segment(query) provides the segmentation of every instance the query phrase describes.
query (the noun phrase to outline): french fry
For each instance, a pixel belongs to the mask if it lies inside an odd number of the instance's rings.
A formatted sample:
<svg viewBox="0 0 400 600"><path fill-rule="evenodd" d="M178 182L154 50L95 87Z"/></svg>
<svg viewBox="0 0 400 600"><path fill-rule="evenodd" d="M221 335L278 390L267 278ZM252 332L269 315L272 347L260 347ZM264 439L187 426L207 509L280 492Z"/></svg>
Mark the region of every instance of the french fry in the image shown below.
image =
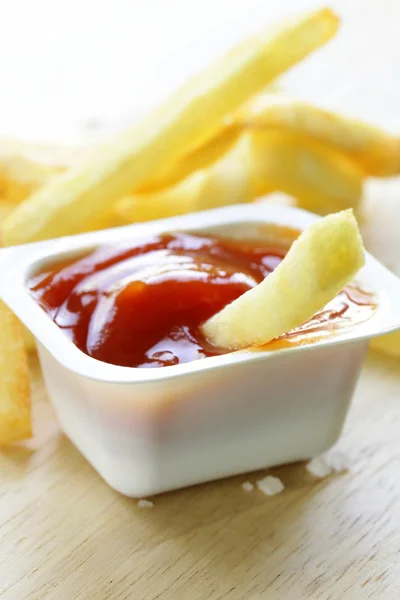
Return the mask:
<svg viewBox="0 0 400 600"><path fill-rule="evenodd" d="M231 150L215 164L208 169L208 176L203 187L202 192L197 202L198 210L202 210L232 204L251 201L259 195L264 194L271 190L265 178L260 178L257 169L258 164L254 159L253 152L254 148L251 136L243 133Z"/></svg>
<svg viewBox="0 0 400 600"><path fill-rule="evenodd" d="M364 175L358 166L345 156L316 140L301 137L294 133L282 131L255 131L253 135L255 168L269 183L272 188L283 192L296 198L300 206L320 214L326 214L348 208L357 208L362 197L363 181Z"/></svg>
<svg viewBox="0 0 400 600"><path fill-rule="evenodd" d="M22 334L25 348L27 352L33 352L36 348L35 338L34 337L30 331L21 323L22 329Z"/></svg>
<svg viewBox="0 0 400 600"><path fill-rule="evenodd" d="M0 370L1 374L0 381L0 446L30 437L31 432L30 389L28 363L25 349L21 324L5 304L0 301Z"/></svg>
<svg viewBox="0 0 400 600"><path fill-rule="evenodd" d="M394 331L396 332L373 338L370 343L370 347L375 350L379 351L396 358L400 358L400 331Z"/></svg>
<svg viewBox="0 0 400 600"><path fill-rule="evenodd" d="M196 203L204 183L205 173L200 171L190 175L185 179L172 187L150 193L137 194L127 195L118 202L112 210L93 221L90 225L90 229L96 230L114 226L125 225L130 223L148 221L154 219L158 219L170 217L195 211L196 210Z"/></svg>
<svg viewBox="0 0 400 600"><path fill-rule="evenodd" d="M221 158L236 142L246 127L239 121L236 122L232 117L228 117L214 137L210 138L205 144L193 148L186 154L172 167L171 171L165 174L162 178L152 180L137 190L138 193L154 191L169 187L177 183L195 171L206 168ZM279 85L275 83L267 86L268 95L272 97L281 91Z"/></svg>
<svg viewBox="0 0 400 600"><path fill-rule="evenodd" d="M0 198L4 198L4 200L15 204L21 202L26 198L34 191L49 180L49 178L55 174L55 170L47 167L39 163L35 163L21 156L12 156L2 160L0 167Z"/></svg>
<svg viewBox="0 0 400 600"><path fill-rule="evenodd" d="M168 173L158 179L151 180L137 190L135 194L122 199L122 205L135 204L140 204L146 200L147 194L165 190L183 181L190 175L199 170L207 168L224 155L236 142L241 132L236 124L229 123L222 126L220 131L203 145L195 148L182 157L172 168ZM53 177L59 173L66 170L69 166L67 161L57 167L45 165L27 158L21 154L12 153L11 157L0 153L0 198L14 205L22 201L31 193L49 181ZM102 224L115 223L120 221L111 217L112 211L105 216L101 216L93 221ZM56 154L63 154L59 149L55 149ZM143 208L146 218L149 211ZM18 144L14 144L12 148L16 151ZM170 210L166 213L181 214ZM138 213L141 213L141 208L138 208Z"/></svg>
<svg viewBox="0 0 400 600"><path fill-rule="evenodd" d="M271 132L246 132L237 137L228 135L214 150L211 142L192 155L187 155L183 160L180 175L199 165L209 165L202 170L195 171L173 186L151 192L131 194L124 197L110 210L87 223L86 230L92 230L167 217L239 202L246 202L277 189L281 190L297 198L301 206L322 213L331 212L349 205L357 206L361 194L362 176L358 169L345 158L315 141L301 138L291 133ZM2 203L0 209L1 216L2 206L13 207L9 202L6 206ZM228 149L220 156L223 148Z"/></svg>
<svg viewBox="0 0 400 600"><path fill-rule="evenodd" d="M14 203L7 201L0 200L0 226L8 217L13 211L15 207Z"/></svg>
<svg viewBox="0 0 400 600"><path fill-rule="evenodd" d="M259 178L254 168L255 164L252 154L253 150L250 134L246 133L241 135L227 152L214 162L207 163L208 167L191 173L175 185L151 192L146 192L127 195L117 202L113 209L90 222L89 229L93 230L163 218L240 202L244 202L252 200L258 196L270 192L271 188Z"/></svg>
<svg viewBox="0 0 400 600"><path fill-rule="evenodd" d="M52 179L18 207L7 220L2 229L3 240L6 246L80 232L95 215L105 213L121 197L137 189L146 182L167 172L190 149L215 135L224 119L250 97L259 92L272 80L331 38L337 30L339 20L330 9L323 9L284 26L268 36L262 33L241 44L225 57L172 96L162 107L151 114L140 123L97 150L85 165L78 166Z"/></svg>
<svg viewBox="0 0 400 600"><path fill-rule="evenodd" d="M94 149L89 146L69 147L28 143L16 139L0 138L0 198L15 203L20 202L39 187L49 181L50 178L78 163L88 156ZM136 193L147 193L169 187L181 181L194 172L200 169L204 169L217 160L235 143L242 131L243 125L228 118L214 136L204 144L193 148L178 161L168 173L158 179L152 179L138 189ZM277 84L272 84L266 87L270 96L281 91Z"/></svg>
<svg viewBox="0 0 400 600"><path fill-rule="evenodd" d="M35 342L33 337L29 330L20 323L25 346L26 350L30 351L34 350L35 346ZM14 204L10 202L0 201L0 225L15 208ZM0 318L1 316L1 305L0 307ZM1 320L0 322L0 328L1 326ZM0 350L0 356L1 354L1 348Z"/></svg>
<svg viewBox="0 0 400 600"><path fill-rule="evenodd" d="M247 202L272 190L267 183L259 177L254 168L256 164L252 155L253 147L250 134L243 134L229 150L218 160L205 169L196 171L174 186L150 193L136 194L127 196L118 202L113 210L91 224L91 228L100 228L173 216L190 212L209 209L240 202Z"/></svg>
<svg viewBox="0 0 400 600"><path fill-rule="evenodd" d="M89 146L73 147L27 143L16 139L0 138L0 199L16 204L21 202L37 189L46 183L54 176L68 168L82 161L92 150Z"/></svg>
<svg viewBox="0 0 400 600"><path fill-rule="evenodd" d="M182 181L194 172L207 168L222 157L236 142L241 132L238 126L234 124L223 125L220 131L213 137L204 144L191 150L186 154L163 176L157 179L153 179L148 182L137 190L137 193L142 194L161 190L172 186Z"/></svg>
<svg viewBox="0 0 400 600"><path fill-rule="evenodd" d="M305 322L332 300L355 275L364 263L364 250L356 220L351 210L346 210L320 219L301 234L278 267L261 283L241 296L207 321L203 326L203 332L210 341L217 346L234 350L251 346L264 344L286 333Z"/></svg>
<svg viewBox="0 0 400 600"><path fill-rule="evenodd" d="M290 131L306 137L311 137L345 154L354 162L358 164L365 174L378 177L392 176L400 174L400 139L385 132L378 128L358 120L353 119L318 108L307 103L285 98L279 95L265 94L249 102L242 110L238 118L238 123L250 128L275 129Z"/></svg>

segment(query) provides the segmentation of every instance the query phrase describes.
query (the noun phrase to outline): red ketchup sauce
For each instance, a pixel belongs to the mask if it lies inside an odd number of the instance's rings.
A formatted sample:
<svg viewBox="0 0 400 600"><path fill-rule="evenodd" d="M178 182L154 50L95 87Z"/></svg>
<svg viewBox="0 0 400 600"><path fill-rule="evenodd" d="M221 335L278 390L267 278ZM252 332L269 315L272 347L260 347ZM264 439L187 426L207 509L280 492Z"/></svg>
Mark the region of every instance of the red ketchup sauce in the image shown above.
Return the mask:
<svg viewBox="0 0 400 600"><path fill-rule="evenodd" d="M85 256L53 265L33 276L28 285L32 296L79 349L95 359L116 365L147 368L168 366L226 353L225 349L214 347L202 335L200 326L210 317L268 276L281 262L287 250L278 246L245 241L232 241L214 237L182 233L155 236L111 247L101 247ZM347 288L321 312L303 326L272 343L271 348L294 343L305 343L317 332L337 327L349 320L360 320L360 310L372 306L370 297L354 286Z"/></svg>

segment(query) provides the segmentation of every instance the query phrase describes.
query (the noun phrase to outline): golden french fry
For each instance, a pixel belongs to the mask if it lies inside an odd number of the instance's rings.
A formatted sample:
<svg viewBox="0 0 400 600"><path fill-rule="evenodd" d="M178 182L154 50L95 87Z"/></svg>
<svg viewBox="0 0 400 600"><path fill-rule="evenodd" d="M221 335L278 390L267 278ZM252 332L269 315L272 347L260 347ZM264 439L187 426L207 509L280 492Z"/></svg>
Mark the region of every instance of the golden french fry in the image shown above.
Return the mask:
<svg viewBox="0 0 400 600"><path fill-rule="evenodd" d="M170 217L191 212L197 210L196 203L206 175L204 171L200 171L190 175L185 179L172 187L149 193L127 195L117 202L113 209L100 217L91 223L91 229L101 229L136 222L141 222L150 220Z"/></svg>
<svg viewBox="0 0 400 600"><path fill-rule="evenodd" d="M48 167L39 163L35 163L21 156L14 156L2 161L0 165L0 194L6 201L16 204L21 202L25 199L33 192L49 180L56 172L54 168Z"/></svg>
<svg viewBox="0 0 400 600"><path fill-rule="evenodd" d="M197 202L197 210L203 210L253 200L258 196L270 192L271 188L265 177L260 177L257 169L258 163L254 159L253 153L254 147L251 136L243 133L232 148L216 163L210 166L206 173L206 177Z"/></svg>
<svg viewBox="0 0 400 600"><path fill-rule="evenodd" d="M76 147L36 144L24 142L16 139L6 138L0 138L0 198L8 202L17 203L21 202L37 189L48 182L50 178L70 167L82 161L92 150L89 145Z"/></svg>
<svg viewBox="0 0 400 600"><path fill-rule="evenodd" d="M0 370L1 374L0 383L0 446L30 437L31 432L30 389L28 365L21 325L17 318L4 303L0 301Z"/></svg>
<svg viewBox="0 0 400 600"><path fill-rule="evenodd" d="M202 328L205 335L216 346L232 349L239 349L254 345L262 345L286 333L305 322L332 300L355 275L364 263L364 250L356 220L351 210L347 210L320 219L303 232L293 244L283 261L264 281L241 296L207 321Z"/></svg>
<svg viewBox="0 0 400 600"><path fill-rule="evenodd" d="M24 341L25 347L27 351L32 351L35 347L35 343L34 338L28 329L20 323L21 327L22 334ZM0 224L8 217L15 208L15 205L11 202L7 202L0 200ZM1 319L1 305L0 307L0 317ZM1 347L0 349L0 358L1 356ZM2 326L0 319L0 327Z"/></svg>
<svg viewBox="0 0 400 600"><path fill-rule="evenodd" d="M237 125L231 123L223 126L215 137L184 155L172 168L168 173L158 179L151 180L139 188L136 193L128 196L121 201L122 213L131 204L137 206L138 220L148 220L152 209L141 208L141 204L146 201L147 194L160 191L164 194L166 190L183 181L193 173L210 166L225 154L236 142L241 132ZM68 168L68 164L56 168L34 162L22 156L2 157L0 154L0 197L14 204L22 201L31 193L47 182L52 177ZM113 209L89 223L89 230L95 222L99 224L99 228L116 225L121 219L112 217ZM170 211L166 205L164 209L160 207L161 215L169 216L173 214L181 214L181 211L176 212L172 206ZM143 213L143 219L139 215Z"/></svg>
<svg viewBox="0 0 400 600"><path fill-rule="evenodd" d="M52 177L80 162L95 150L89 146L69 147L50 145L31 144L14 139L0 138L0 198L13 203L17 203L23 200L31 193L44 184ZM158 179L152 179L137 190L138 194L151 192L172 186L182 180L195 171L206 168L221 157L235 143L242 131L242 127L228 119L214 136L204 144L194 148L186 154L172 167L171 171ZM281 90L277 84L270 84L267 88L270 95L275 94Z"/></svg>
<svg viewBox="0 0 400 600"><path fill-rule="evenodd" d="M359 167L344 155L316 140L302 137L290 132L280 131L255 131L253 135L255 168L269 183L272 188L283 192L297 198L299 206L321 214L326 214L350 207L357 208L362 197L363 179L363 174Z"/></svg>
<svg viewBox="0 0 400 600"><path fill-rule="evenodd" d="M265 87L268 83L334 35L338 26L338 19L330 9L322 9L288 24L268 36L264 32L238 46L225 57L172 96L165 104L138 124L95 152L85 165L78 166L54 178L21 204L5 223L2 229L3 239L6 245L16 244L65 235L82 231L93 216L106 212L121 197L149 181L167 172L191 148L214 136L223 119L250 97Z"/></svg>
<svg viewBox="0 0 400 600"><path fill-rule="evenodd" d="M0 226L8 217L15 209L15 204L11 202L0 199Z"/></svg>
<svg viewBox="0 0 400 600"><path fill-rule="evenodd" d="M22 334L26 351L29 352L33 352L36 348L35 338L34 337L30 331L21 323L22 329Z"/></svg>
<svg viewBox="0 0 400 600"><path fill-rule="evenodd" d="M69 168L80 163L94 151L95 147L88 143L72 146L66 146L51 144L31 143L17 139L2 137L0 141L0 199L16 203L21 201L51 178ZM236 141L242 130L242 124L233 121L229 116L214 136L203 145L193 148L176 163L169 172L159 179L152 179L138 189L137 192L144 193L172 186L185 178L193 172L208 166L224 154ZM276 82L269 84L266 89L271 96L282 91L280 87Z"/></svg>
<svg viewBox="0 0 400 600"><path fill-rule="evenodd" d="M362 168L366 174L374 176L392 176L400 174L400 139L389 134L378 128L358 120L353 119L318 108L307 103L294 100L277 95L265 94L250 102L242 109L237 121L248 127L266 129L275 129L291 131L306 137L312 137L345 154Z"/></svg>
<svg viewBox="0 0 400 600"><path fill-rule="evenodd" d="M373 338L370 343L370 347L374 349L394 357L396 358L400 358L400 331L394 331L396 332Z"/></svg>
<svg viewBox="0 0 400 600"><path fill-rule="evenodd" d="M228 124L223 126L219 132L204 144L191 150L180 159L177 163L172 166L171 170L157 179L152 179L138 189L137 193L144 194L161 190L173 186L195 172L208 167L221 158L234 144L240 135L241 131L237 125L233 124Z"/></svg>
<svg viewBox="0 0 400 600"><path fill-rule="evenodd" d="M252 156L253 145L249 134L244 134L236 142L219 160L202 170L196 171L174 186L150 193L136 194L124 197L111 211L91 224L92 228L101 228L136 222L168 217L195 211L208 209L241 202L247 202L254 199L259 195L267 193L271 189L258 176L254 169L255 163Z"/></svg>
<svg viewBox="0 0 400 600"><path fill-rule="evenodd" d="M220 129L215 136L211 138L205 143L192 149L186 154L174 165L170 171L160 178L151 180L137 190L138 193L143 193L150 192L169 187L179 182L195 171L209 167L213 163L220 159L236 142L243 131L243 123L234 120L230 115L221 125ZM272 96L280 91L280 87L276 82L267 86L268 94Z"/></svg>

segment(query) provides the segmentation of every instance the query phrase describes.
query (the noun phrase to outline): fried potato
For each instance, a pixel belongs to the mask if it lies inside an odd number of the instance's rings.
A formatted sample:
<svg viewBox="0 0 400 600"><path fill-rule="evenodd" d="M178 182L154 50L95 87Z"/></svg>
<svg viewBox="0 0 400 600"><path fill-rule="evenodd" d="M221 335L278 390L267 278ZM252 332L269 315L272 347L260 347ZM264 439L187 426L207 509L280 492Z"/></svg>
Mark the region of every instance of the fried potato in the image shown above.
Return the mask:
<svg viewBox="0 0 400 600"><path fill-rule="evenodd" d="M13 156L3 160L0 165L0 197L7 201L15 204L21 202L42 185L48 181L50 177L54 175L54 169L28 160L21 156Z"/></svg>
<svg viewBox="0 0 400 600"><path fill-rule="evenodd" d="M332 37L338 28L338 19L330 9L323 9L290 23L268 35L264 32L239 45L225 57L173 95L166 103L138 124L97 150L86 164L74 168L54 178L21 204L4 223L2 230L3 240L6 246L80 232L94 216L104 213L121 197L168 171L190 149L215 135L224 119L250 97L262 90L268 83Z"/></svg>
<svg viewBox="0 0 400 600"><path fill-rule="evenodd" d="M204 183L205 173L200 171L190 175L185 179L172 187L150 193L136 194L128 195L121 199L112 210L91 223L91 229L100 229L114 226L125 225L130 223L148 221L154 219L160 219L188 213L196 210L196 203Z"/></svg>
<svg viewBox="0 0 400 600"><path fill-rule="evenodd" d="M392 356L396 358L400 358L400 331L395 331L395 332L374 338L371 340L370 345L371 348Z"/></svg>
<svg viewBox="0 0 400 600"><path fill-rule="evenodd" d="M172 167L170 171L160 178L151 180L137 190L138 194L144 194L168 188L182 181L194 172L207 168L221 158L235 143L240 135L241 131L236 124L228 124L223 126L219 132L204 144L193 149L186 154Z"/></svg>
<svg viewBox="0 0 400 600"><path fill-rule="evenodd" d="M34 338L28 329L21 324L22 334L23 336L25 347L28 351L32 351L35 347L35 343ZM15 208L15 205L11 202L0 201L0 225ZM1 322L0 325L1 328Z"/></svg>
<svg viewBox="0 0 400 600"><path fill-rule="evenodd" d="M30 394L29 372L21 325L17 318L4 303L0 301L0 370L1 374L0 381L0 446L30 437L32 432L31 427Z"/></svg>
<svg viewBox="0 0 400 600"><path fill-rule="evenodd" d="M269 183L271 188L283 192L296 198L300 206L322 215L348 208L357 208L362 196L364 174L358 166L347 157L316 140L302 137L290 132L278 131L258 131L253 134L255 168Z"/></svg>
<svg viewBox="0 0 400 600"><path fill-rule="evenodd" d="M400 174L400 139L391 135L372 125L315 107L307 103L285 98L279 95L265 94L248 103L239 117L239 122L248 127L266 129L272 128L294 132L303 136L311 137L345 154L354 162L358 164L365 174L379 177L392 176Z"/></svg>
<svg viewBox="0 0 400 600"><path fill-rule="evenodd" d="M332 300L355 275L364 263L364 253L362 241L355 217L350 209L320 219L303 232L293 244L283 261L264 281L241 296L207 321L202 328L204 335L217 346L234 350L254 345L262 345L286 333L305 322Z"/></svg>
<svg viewBox="0 0 400 600"><path fill-rule="evenodd" d="M0 138L0 199L16 204L22 201L57 174L82 161L92 150L89 145L85 146L73 147L27 143L16 139Z"/></svg>
<svg viewBox="0 0 400 600"><path fill-rule="evenodd" d="M221 125L220 130L204 144L194 147L176 163L169 172L159 179L153 179L142 186L136 191L139 193L144 193L169 187L179 182L195 171L209 167L213 163L220 159L236 142L246 127L242 122L236 121L233 117L229 116ZM266 90L271 98L282 90L276 82L267 86Z"/></svg>
<svg viewBox="0 0 400 600"><path fill-rule="evenodd" d="M188 212L252 200L271 191L279 189L297 198L301 206L322 213L332 212L349 205L357 206L361 194L362 176L358 169L349 161L322 145L287 132L246 132L238 136L229 127L215 138L216 144L209 143L184 157L175 173L178 178L200 166L207 167L190 174L175 185L159 190L155 181L155 191L127 195L117 202L113 208L91 220L84 229L93 230L177 215ZM15 205L0 203L0 217L3 206L8 213ZM254 137L257 143L251 142ZM305 164L305 158L310 166Z"/></svg>
<svg viewBox="0 0 400 600"><path fill-rule="evenodd" d="M250 201L261 195L271 191L270 187L260 179L254 168L255 163L252 156L253 145L249 134L244 134L236 142L220 159L202 170L196 171L174 186L150 193L136 194L125 197L117 203L113 210L91 224L91 228L101 228L174 216L187 213L214 208L236 203Z"/></svg>
<svg viewBox="0 0 400 600"><path fill-rule="evenodd" d="M34 337L32 333L21 323L22 329L22 334L26 351L29 352L33 352L36 348L35 338Z"/></svg>
<svg viewBox="0 0 400 600"><path fill-rule="evenodd" d="M12 202L4 201L0 199L0 226L5 220L11 214L15 208L15 206Z"/></svg>
<svg viewBox="0 0 400 600"><path fill-rule="evenodd" d="M70 147L58 145L48 145L29 143L9 138L0 138L0 198L13 203L17 203L23 200L31 193L47 182L50 178L83 161L95 149L89 145ZM147 193L169 187L184 179L193 172L207 167L221 157L234 144L238 137L242 133L243 125L228 117L214 137L210 139L204 144L194 147L177 162L168 173L157 179L152 179L138 189L136 193ZM282 91L278 84L274 83L267 86L268 94L272 96Z"/></svg>
<svg viewBox="0 0 400 600"><path fill-rule="evenodd" d="M265 177L260 177L257 168L259 164L254 159L253 153L254 149L251 134L242 134L233 147L217 162L208 169L206 178L197 203L197 210L204 210L242 202L248 202L253 200L258 196L270 192L271 188Z"/></svg>

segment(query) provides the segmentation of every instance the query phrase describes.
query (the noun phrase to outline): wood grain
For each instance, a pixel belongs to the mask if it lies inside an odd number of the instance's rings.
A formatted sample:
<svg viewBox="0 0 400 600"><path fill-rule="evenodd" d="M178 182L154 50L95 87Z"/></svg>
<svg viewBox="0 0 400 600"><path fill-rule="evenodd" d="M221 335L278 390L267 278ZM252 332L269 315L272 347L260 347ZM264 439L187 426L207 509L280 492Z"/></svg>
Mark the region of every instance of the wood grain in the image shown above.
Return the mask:
<svg viewBox="0 0 400 600"><path fill-rule="evenodd" d="M12 448L0 455L0 598L6 600L176 600L233 600L271 598L300 600L314 598L326 600L372 598L397 599L400 587L400 364L378 355L369 355L339 447L350 457L350 472L316 481L301 464L270 470L284 481L286 488L280 496L266 497L260 491L245 492L240 484L249 478L253 482L265 472L225 480L155 497L153 508L139 509L135 501L122 497L108 488L68 440L61 433L46 397L36 361L32 362L34 397L35 436L31 442Z"/></svg>

